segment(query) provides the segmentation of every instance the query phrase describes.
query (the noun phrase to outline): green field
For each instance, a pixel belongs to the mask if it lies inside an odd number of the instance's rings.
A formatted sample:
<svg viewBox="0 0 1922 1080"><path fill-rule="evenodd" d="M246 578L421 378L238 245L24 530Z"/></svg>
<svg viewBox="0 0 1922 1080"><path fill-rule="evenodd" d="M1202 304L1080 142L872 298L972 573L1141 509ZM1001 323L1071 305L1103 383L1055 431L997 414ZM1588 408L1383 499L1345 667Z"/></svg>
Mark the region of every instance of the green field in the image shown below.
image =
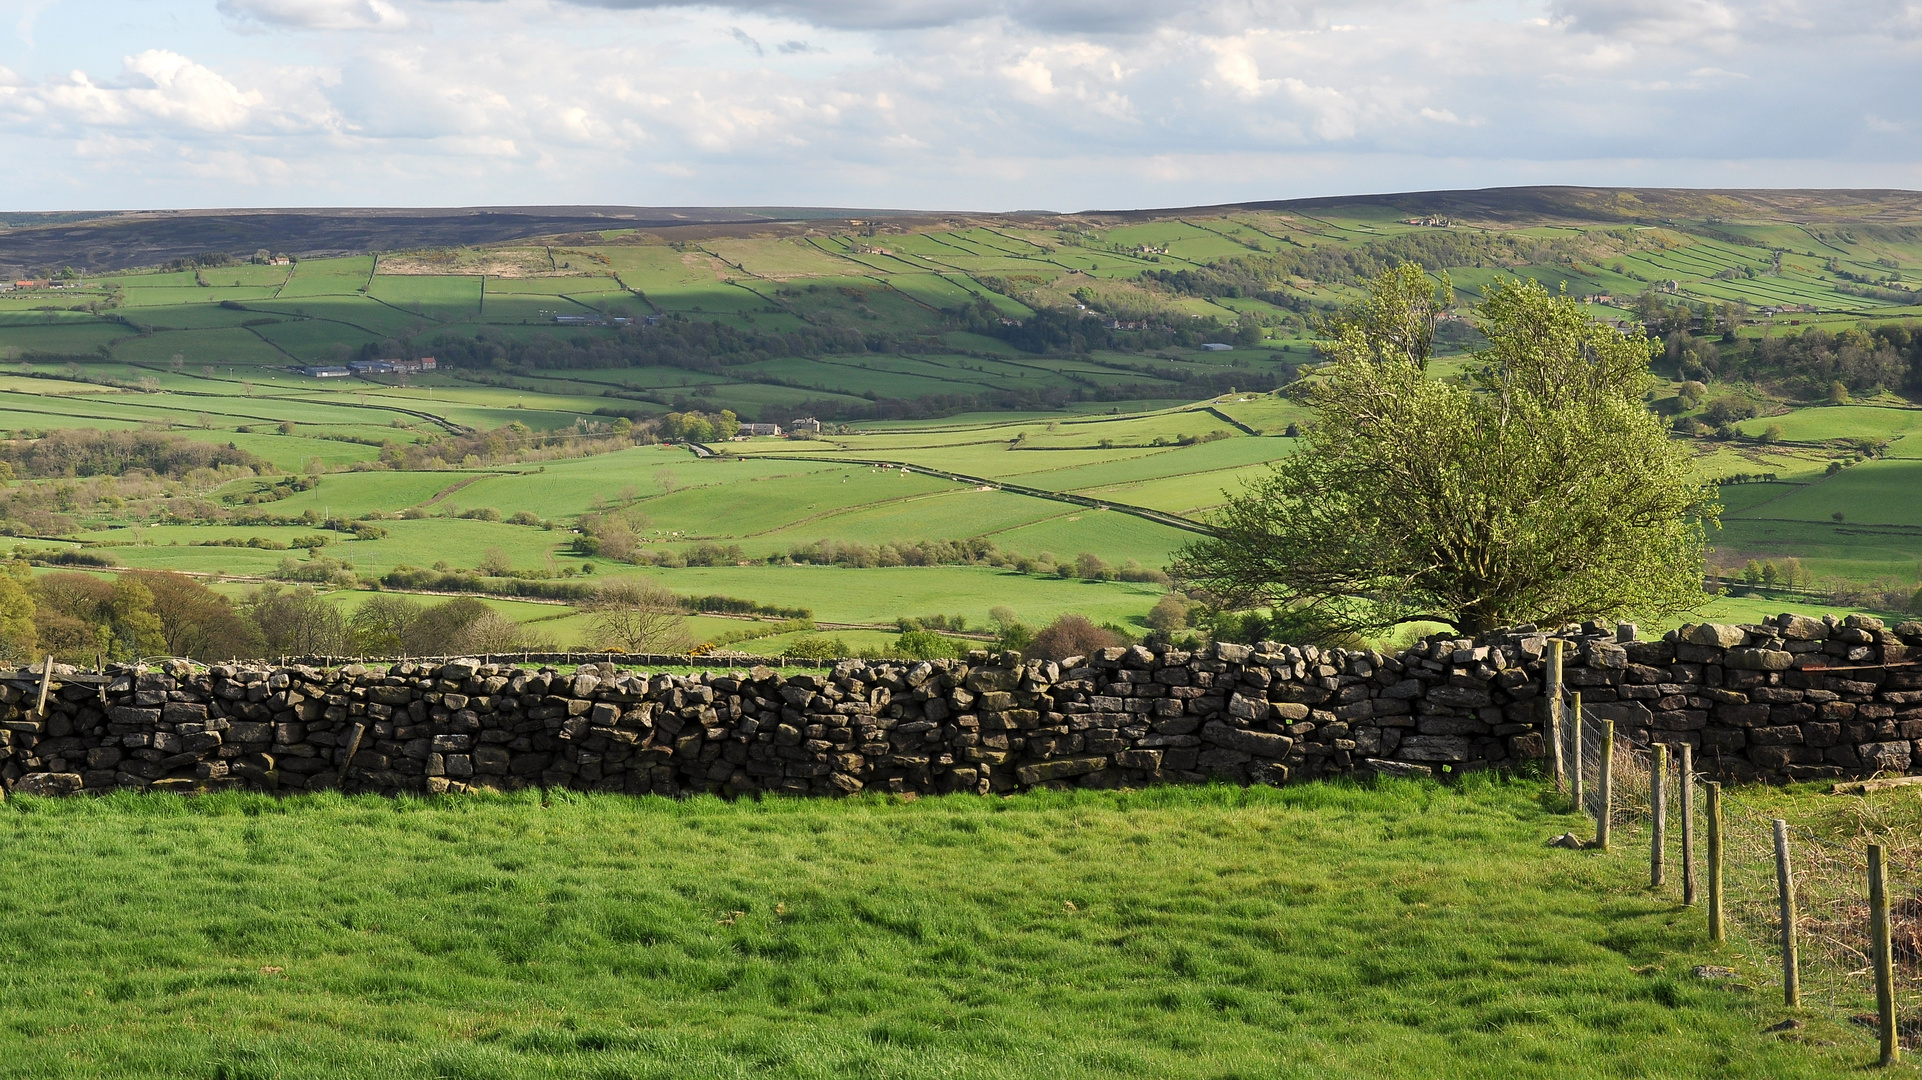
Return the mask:
<svg viewBox="0 0 1922 1080"><path fill-rule="evenodd" d="M814 1077L1639 1076L1814 1077L1861 1069L1874 1055L1869 1035L1817 1011L1793 1041L1763 1031L1784 1014L1765 991L1740 992L1689 975L1699 962L1736 965L1746 986L1768 982L1739 951L1709 948L1700 913L1647 890L1644 859L1544 848L1543 839L1580 823L1545 806L1540 786L1473 779L1452 791L1429 783L975 797L737 802L538 793L417 800L223 795L8 801L0 825L27 872L0 881L12 986L1 1048L10 1075L85 1077Z"/></svg>
<svg viewBox="0 0 1922 1080"><path fill-rule="evenodd" d="M830 222L800 230L635 233L299 260L295 265L114 272L69 289L0 294L0 432L19 436L58 427L158 429L255 452L280 471L322 470L322 485L259 511L357 518L419 508L437 517L384 523L385 539L340 541L325 552L372 576L399 564L473 568L492 550L526 573L586 572L574 529L586 513L624 507L648 558L708 543L736 547L751 566L719 567L742 594L794 596L819 568L766 565L802 545L989 539L1005 552L1162 566L1191 533L1143 518L998 488L1004 484L1200 519L1296 447L1286 433L1309 417L1276 389L1313 356L1313 321L1358 295L1368 266L1412 255L1449 268L1463 312L1497 276L1524 275L1588 298L1597 317L1629 320L1639 292L1710 316L1723 302L1748 305L1736 341L1910 321L1915 306L1868 296L1857 285L1922 270L1922 243L1884 223L1816 226L1728 208L1632 224L1577 212L1430 227L1383 203L1068 217L962 217L857 230ZM1839 606L1899 607L1890 597L1922 585L1920 410L1893 386L1860 387L1834 405L1750 381L1711 379L1701 398L1739 397L1747 410L1693 444L1704 479L1773 476L1772 482L1725 485L1723 528L1709 537L1718 565L1797 558ZM516 424L545 433L593 434L615 418L723 409L784 424L809 412L829 422L821 439L730 442L716 461L653 445L575 460L446 460L429 472L369 472L384 451ZM72 538L108 544L125 565L247 576L276 574L286 553L197 546L196 540L279 532L204 513L174 525L154 505L79 510ZM955 566L807 606L865 611L847 622L888 622L897 614L986 608L933 583L946 573L994 575L993 597L1042 620L1097 595L1102 617L1131 626L1155 600L1151 589L1062 593L1042 576ZM396 353L443 353L436 373L318 381L293 366ZM1078 344L1025 339L1015 331L1055 311L1124 327ZM1658 357L1657 409L1708 416L1672 360ZM1451 319L1432 373L1445 379L1469 374L1474 334ZM556 527L541 529L438 516L477 508L530 513ZM223 505L253 489L248 481L173 494ZM666 318L663 327L563 324L556 317ZM688 326L735 338L691 338L663 353L645 343ZM653 572L692 589L696 568ZM596 573L640 572L601 558ZM1213 337L1237 342L1225 352L1199 348Z"/></svg>

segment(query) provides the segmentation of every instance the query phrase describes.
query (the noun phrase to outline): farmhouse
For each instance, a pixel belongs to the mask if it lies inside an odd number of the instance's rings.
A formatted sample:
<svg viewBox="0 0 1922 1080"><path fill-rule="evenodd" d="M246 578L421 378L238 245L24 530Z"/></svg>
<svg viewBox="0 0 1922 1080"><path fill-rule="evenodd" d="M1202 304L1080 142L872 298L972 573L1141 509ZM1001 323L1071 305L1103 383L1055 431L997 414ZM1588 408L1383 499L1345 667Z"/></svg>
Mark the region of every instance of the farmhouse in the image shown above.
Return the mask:
<svg viewBox="0 0 1922 1080"><path fill-rule="evenodd" d="M436 360L432 357L423 357L416 360L400 358L349 362L348 366L354 374L385 374L396 373L405 374L436 370Z"/></svg>
<svg viewBox="0 0 1922 1080"><path fill-rule="evenodd" d="M627 326L634 320L626 317L611 317L600 315L556 315L552 318L555 324L569 326Z"/></svg>
<svg viewBox="0 0 1922 1080"><path fill-rule="evenodd" d="M778 424L768 423L748 423L740 425L739 434L745 436L778 436L783 432Z"/></svg>
<svg viewBox="0 0 1922 1080"><path fill-rule="evenodd" d="M791 432L797 432L806 431L819 434L822 429L821 423L816 419L811 417L792 420L787 428Z"/></svg>

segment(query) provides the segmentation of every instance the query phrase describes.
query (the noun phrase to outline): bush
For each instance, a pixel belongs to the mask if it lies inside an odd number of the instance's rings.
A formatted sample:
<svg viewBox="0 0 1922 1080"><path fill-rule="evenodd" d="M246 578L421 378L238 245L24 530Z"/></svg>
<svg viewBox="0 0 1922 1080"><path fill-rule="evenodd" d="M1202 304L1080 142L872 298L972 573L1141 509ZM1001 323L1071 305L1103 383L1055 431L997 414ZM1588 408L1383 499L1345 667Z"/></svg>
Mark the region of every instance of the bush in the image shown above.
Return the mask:
<svg viewBox="0 0 1922 1080"><path fill-rule="evenodd" d="M1084 616L1065 613L1035 635L1032 643L1024 653L1027 658L1059 661L1074 656L1087 656L1101 649L1121 644L1121 638L1110 630L1097 626Z"/></svg>
<svg viewBox="0 0 1922 1080"><path fill-rule="evenodd" d="M893 652L898 656L919 660L950 659L964 655L965 649L961 643L930 630L912 630L900 634L893 646Z"/></svg>
<svg viewBox="0 0 1922 1080"><path fill-rule="evenodd" d="M1025 654L1034 641L1035 634L1032 629L1018 622L1010 622L1000 626L995 643L996 648L1001 651L1012 651Z"/></svg>
<svg viewBox="0 0 1922 1080"><path fill-rule="evenodd" d="M1152 629L1165 633L1173 633L1187 629L1190 609L1193 605L1187 598L1178 593L1171 592L1160 599L1145 619L1146 624Z"/></svg>
<svg viewBox="0 0 1922 1080"><path fill-rule="evenodd" d="M851 650L843 639L821 635L809 635L797 638L788 645L782 655L789 658L816 660L830 660L843 658L849 656Z"/></svg>
<svg viewBox="0 0 1922 1080"><path fill-rule="evenodd" d="M502 516L497 509L489 507L473 508L462 511L458 516L463 519L470 519L494 522L502 521Z"/></svg>
<svg viewBox="0 0 1922 1080"><path fill-rule="evenodd" d="M1157 568L1143 567L1137 560L1129 559L1118 572L1119 580L1126 582L1151 583L1167 586L1172 584L1169 575Z"/></svg>
<svg viewBox="0 0 1922 1080"><path fill-rule="evenodd" d="M1114 580L1116 574L1101 558L1089 552L1082 552L1076 556L1073 568L1074 575L1087 580Z"/></svg>

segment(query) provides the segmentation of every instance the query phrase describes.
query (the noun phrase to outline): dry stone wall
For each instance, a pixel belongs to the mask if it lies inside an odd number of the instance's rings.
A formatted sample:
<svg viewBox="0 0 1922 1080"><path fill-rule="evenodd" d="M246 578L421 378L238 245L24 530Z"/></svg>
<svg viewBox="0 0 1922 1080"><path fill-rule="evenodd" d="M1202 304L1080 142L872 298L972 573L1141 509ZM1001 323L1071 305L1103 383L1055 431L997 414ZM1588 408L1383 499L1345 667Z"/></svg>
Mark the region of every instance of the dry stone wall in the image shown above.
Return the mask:
<svg viewBox="0 0 1922 1080"><path fill-rule="evenodd" d="M1059 664L977 652L962 662L844 662L825 670L647 676L605 664L533 669L465 660L368 665L125 669L98 674L55 668L42 709L40 671L0 675L0 777L11 791L50 795L114 789L423 792L538 786L669 795L1003 792L1043 786L1111 787L1210 781L1275 784L1362 773L1414 776L1523 765L1543 758L1547 635L1526 627L1479 641L1435 640L1401 653L1219 644L1196 652L1135 646ZM1565 676L1595 716L1609 716L1628 739L1697 745L1704 768L1735 778L1780 779L1909 771L1922 740L1922 676L1907 658L1922 644L1922 623L1887 630L1873 620L1783 619L1762 626L1688 626L1660 641L1634 641L1632 629L1568 628Z"/></svg>

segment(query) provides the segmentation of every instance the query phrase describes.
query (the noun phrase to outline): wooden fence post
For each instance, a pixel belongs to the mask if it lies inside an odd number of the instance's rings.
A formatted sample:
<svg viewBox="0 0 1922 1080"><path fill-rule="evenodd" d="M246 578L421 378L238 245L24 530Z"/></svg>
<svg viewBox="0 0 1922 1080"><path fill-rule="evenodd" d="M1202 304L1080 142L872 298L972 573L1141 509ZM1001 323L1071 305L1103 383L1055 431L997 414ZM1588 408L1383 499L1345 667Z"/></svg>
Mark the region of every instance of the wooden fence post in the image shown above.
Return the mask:
<svg viewBox="0 0 1922 1080"><path fill-rule="evenodd" d="M1610 807L1612 796L1612 770L1614 755L1614 721L1605 718L1602 722L1598 784L1599 808L1597 814L1597 847L1603 851L1609 851L1611 818Z"/></svg>
<svg viewBox="0 0 1922 1080"><path fill-rule="evenodd" d="M1709 908L1708 919L1711 940L1719 943L1725 940L1723 892L1723 873L1721 786L1718 782L1707 782L1706 787L1706 804Z"/></svg>
<svg viewBox="0 0 1922 1080"><path fill-rule="evenodd" d="M1695 905L1697 886L1694 863L1694 783L1692 745L1683 742L1680 746L1680 780L1681 852L1683 883L1683 902L1685 906Z"/></svg>
<svg viewBox="0 0 1922 1080"><path fill-rule="evenodd" d="M1579 813L1586 813L1584 770L1584 722L1580 691L1572 694L1572 706L1568 725L1572 754L1572 775L1571 790L1574 803Z"/></svg>
<svg viewBox="0 0 1922 1080"><path fill-rule="evenodd" d="M1783 985L1785 1006L1796 1007L1800 1005L1799 978L1796 935L1796 915L1786 820L1777 818L1773 821L1779 899L1780 943L1784 970Z"/></svg>
<svg viewBox="0 0 1922 1080"><path fill-rule="evenodd" d="M1553 777L1558 790L1567 790L1567 773L1563 743L1562 695L1563 691L1563 640L1552 639L1548 642L1549 650L1545 688L1547 707L1548 738L1552 749Z"/></svg>
<svg viewBox="0 0 1922 1080"><path fill-rule="evenodd" d="M46 704L50 689L51 671L55 658L49 653L45 658L39 690L36 712L40 717L44 717L46 710Z"/></svg>
<svg viewBox="0 0 1922 1080"><path fill-rule="evenodd" d="M1666 780L1668 748L1665 744L1656 743L1651 746L1650 796L1651 800L1651 888L1659 888L1665 884L1665 854L1667 797Z"/></svg>
<svg viewBox="0 0 1922 1080"><path fill-rule="evenodd" d="M1886 870L1883 846L1868 845L1869 888L1872 953L1877 1001L1877 1024L1881 1051L1880 1064L1885 1067L1895 1064L1900 1056L1894 990L1892 950L1886 883Z"/></svg>

